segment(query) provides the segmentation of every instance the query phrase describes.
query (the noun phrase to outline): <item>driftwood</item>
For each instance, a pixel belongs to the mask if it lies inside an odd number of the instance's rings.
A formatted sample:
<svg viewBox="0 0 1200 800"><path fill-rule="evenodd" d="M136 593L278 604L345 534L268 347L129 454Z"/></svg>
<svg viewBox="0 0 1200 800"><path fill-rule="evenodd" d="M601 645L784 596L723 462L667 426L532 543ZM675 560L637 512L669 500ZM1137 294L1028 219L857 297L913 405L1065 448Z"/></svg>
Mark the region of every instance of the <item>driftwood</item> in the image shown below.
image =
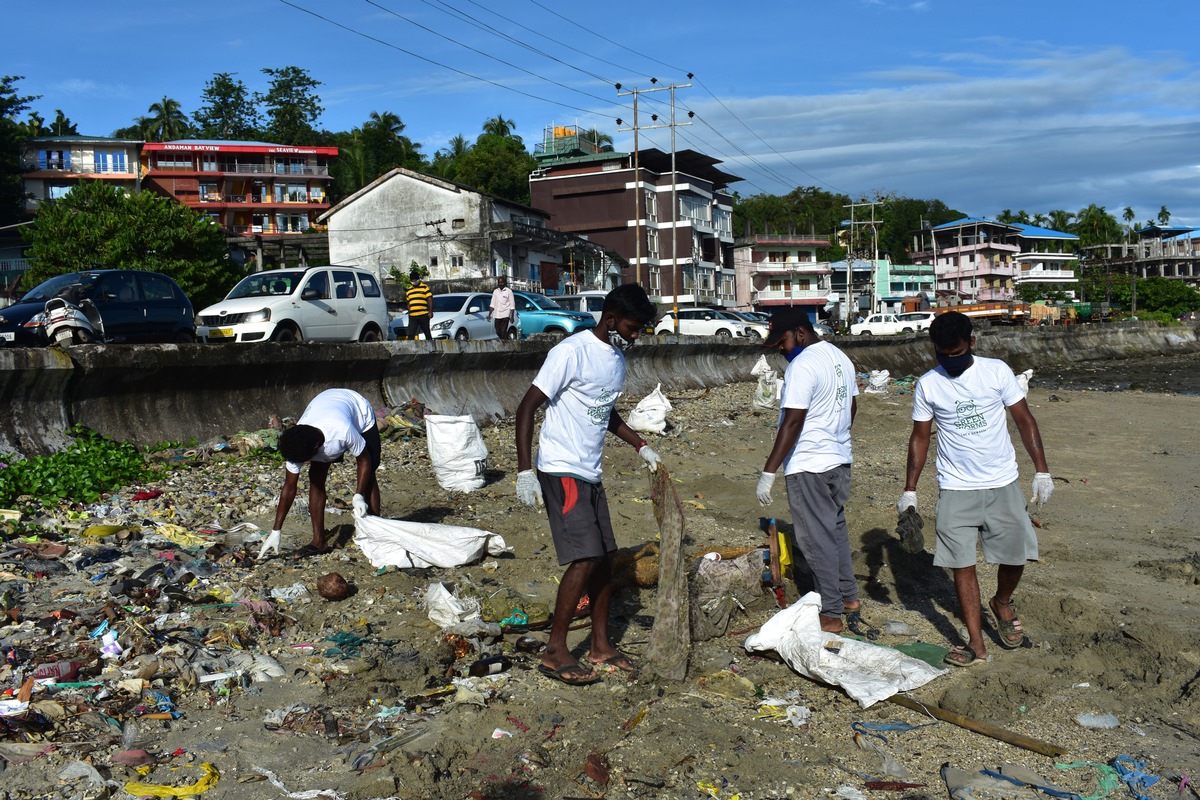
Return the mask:
<svg viewBox="0 0 1200 800"><path fill-rule="evenodd" d="M691 645L689 590L682 549L685 522L681 501L667 471L661 464L651 477L651 498L660 533L659 574L657 599L655 605L655 620L651 630L644 663L644 673L651 679L679 681L686 678Z"/></svg>
<svg viewBox="0 0 1200 800"><path fill-rule="evenodd" d="M1059 757L1067 754L1067 750L1061 747L1013 732L992 724L976 720L958 713L942 709L938 706L925 704L901 695L893 695L888 701L917 712L926 714L966 729L1048 757Z"/></svg>

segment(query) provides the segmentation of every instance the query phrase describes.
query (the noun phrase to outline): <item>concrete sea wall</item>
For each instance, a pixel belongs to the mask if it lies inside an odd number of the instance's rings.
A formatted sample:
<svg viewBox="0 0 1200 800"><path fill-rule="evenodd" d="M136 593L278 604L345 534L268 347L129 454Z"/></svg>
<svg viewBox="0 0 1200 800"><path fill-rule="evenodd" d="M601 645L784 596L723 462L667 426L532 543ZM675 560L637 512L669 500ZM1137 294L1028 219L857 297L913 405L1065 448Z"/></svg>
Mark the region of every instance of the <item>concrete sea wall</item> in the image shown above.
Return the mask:
<svg viewBox="0 0 1200 800"><path fill-rule="evenodd" d="M395 406L415 397L440 414L470 414L483 424L512 415L553 342L532 340L520 342L400 342L339 344L179 345L86 345L64 349L0 349L0 397L8 413L0 418L0 453L40 454L59 450L69 442L65 429L78 423L114 438L144 445L195 438L201 440L264 427L272 415L298 416L312 396L328 387L348 387L360 392L377 405ZM1006 360L1016 370L1045 369L1083 361L1200 350L1195 328L1134 324L1041 329L988 329L978 333L977 353ZM786 364L779 355L747 343L725 343L702 337L660 337L641 341L629 354L625 397L641 397L659 384L672 391L751 380L750 369L764 352L780 372ZM924 334L905 337L836 339L861 372L885 368L894 376L921 373L933 363L930 342Z"/></svg>

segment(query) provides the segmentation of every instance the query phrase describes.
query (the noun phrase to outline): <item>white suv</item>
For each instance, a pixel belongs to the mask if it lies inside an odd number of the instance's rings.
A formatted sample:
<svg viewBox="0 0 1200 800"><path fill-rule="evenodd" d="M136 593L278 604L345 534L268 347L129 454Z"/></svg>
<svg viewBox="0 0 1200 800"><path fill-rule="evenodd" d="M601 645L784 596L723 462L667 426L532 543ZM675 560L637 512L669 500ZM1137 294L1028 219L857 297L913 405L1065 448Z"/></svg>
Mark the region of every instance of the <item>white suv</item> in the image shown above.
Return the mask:
<svg viewBox="0 0 1200 800"><path fill-rule="evenodd" d="M712 309L679 309L679 333L683 335L714 335L721 338L746 337L751 336L750 325ZM668 312L656 325L654 329L655 335L675 333L675 321L672 313Z"/></svg>
<svg viewBox="0 0 1200 800"><path fill-rule="evenodd" d="M202 310L196 317L196 337L204 342L382 341L388 333L388 316L385 298L377 278L371 271L345 266L319 266L306 268L284 269L253 273L238 283L224 300Z"/></svg>
<svg viewBox="0 0 1200 800"><path fill-rule="evenodd" d="M937 315L934 311L917 311L904 313L897 315L897 321L901 323L901 332L919 332L928 329Z"/></svg>
<svg viewBox="0 0 1200 800"><path fill-rule="evenodd" d="M900 333L903 326L898 321L894 314L881 314L872 314L863 322L851 325L850 330L851 335L890 335Z"/></svg>

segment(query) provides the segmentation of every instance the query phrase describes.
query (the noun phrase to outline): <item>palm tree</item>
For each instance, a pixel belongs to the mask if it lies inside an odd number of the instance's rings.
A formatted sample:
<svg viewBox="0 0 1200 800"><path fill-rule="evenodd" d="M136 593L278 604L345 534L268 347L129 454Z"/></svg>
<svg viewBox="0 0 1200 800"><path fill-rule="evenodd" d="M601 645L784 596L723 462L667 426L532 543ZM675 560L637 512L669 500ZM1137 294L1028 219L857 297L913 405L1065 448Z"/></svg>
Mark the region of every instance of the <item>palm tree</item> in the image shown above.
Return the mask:
<svg viewBox="0 0 1200 800"><path fill-rule="evenodd" d="M449 139L447 148L436 151L430 167L430 172L448 180L454 180L457 174L457 164L461 157L471 150L472 146L464 136L460 134Z"/></svg>
<svg viewBox="0 0 1200 800"><path fill-rule="evenodd" d="M613 149L613 139L612 135L601 131L595 128L583 130L580 134L580 139L593 142L597 145L600 152L611 152Z"/></svg>
<svg viewBox="0 0 1200 800"><path fill-rule="evenodd" d="M1049 224L1052 229L1062 232L1070 232L1072 225L1072 220L1074 215L1068 211L1059 209L1048 212Z"/></svg>
<svg viewBox="0 0 1200 800"><path fill-rule="evenodd" d="M190 129L187 115L183 113L179 101L164 96L161 101L151 104L148 109L150 127L147 133L147 140L161 142L178 139L186 137Z"/></svg>
<svg viewBox="0 0 1200 800"><path fill-rule="evenodd" d="M1136 218L1136 214L1131 206L1126 206L1123 211L1122 218L1126 224L1126 241L1127 243L1133 232L1133 222Z"/></svg>
<svg viewBox="0 0 1200 800"><path fill-rule="evenodd" d="M27 121L18 125L23 136L29 138L39 137L45 135L48 131L44 123L44 119L35 111L30 111Z"/></svg>
<svg viewBox="0 0 1200 800"><path fill-rule="evenodd" d="M388 134L391 141L400 141L403 132L406 126L395 113L389 111L381 112L374 111L370 113L369 120L367 124L375 128Z"/></svg>
<svg viewBox="0 0 1200 800"><path fill-rule="evenodd" d="M78 135L76 125L69 120L61 109L55 109L56 115L54 121L50 124L49 129L50 135L57 136Z"/></svg>
<svg viewBox="0 0 1200 800"><path fill-rule="evenodd" d="M514 120L505 118L501 115L497 115L496 117L486 120L482 129L484 134L498 135L504 138L520 138L513 135L516 124Z"/></svg>
<svg viewBox="0 0 1200 800"><path fill-rule="evenodd" d="M1164 226L1168 224L1171 216L1171 213L1165 205L1162 205L1158 214L1157 218L1160 224Z"/></svg>

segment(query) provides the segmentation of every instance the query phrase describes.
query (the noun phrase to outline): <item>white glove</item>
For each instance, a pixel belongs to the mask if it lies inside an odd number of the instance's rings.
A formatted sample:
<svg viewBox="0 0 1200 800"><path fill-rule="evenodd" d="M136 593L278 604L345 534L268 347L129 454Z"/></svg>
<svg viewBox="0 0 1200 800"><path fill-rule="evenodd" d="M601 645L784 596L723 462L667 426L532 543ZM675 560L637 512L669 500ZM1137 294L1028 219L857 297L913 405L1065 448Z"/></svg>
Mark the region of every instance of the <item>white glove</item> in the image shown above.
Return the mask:
<svg viewBox="0 0 1200 800"><path fill-rule="evenodd" d="M655 451L647 445L643 444L638 450L637 453L647 464L651 472L656 471L661 463L661 459Z"/></svg>
<svg viewBox="0 0 1200 800"><path fill-rule="evenodd" d="M355 519L361 519L369 514L367 503L363 495L359 494L354 494L352 502L353 515Z"/></svg>
<svg viewBox="0 0 1200 800"><path fill-rule="evenodd" d="M518 498L523 504L531 508L540 508L544 503L541 487L534 470L530 469L518 472L516 483L516 490Z"/></svg>
<svg viewBox="0 0 1200 800"><path fill-rule="evenodd" d="M1054 489L1052 476L1048 473L1039 473L1034 474L1032 485L1033 502L1039 507L1050 499Z"/></svg>
<svg viewBox="0 0 1200 800"><path fill-rule="evenodd" d="M918 501L916 492L904 491L897 502L896 506L898 514L903 512L910 507L917 511L918 505Z"/></svg>
<svg viewBox="0 0 1200 800"><path fill-rule="evenodd" d="M769 505L772 501L771 490L776 478L776 473L769 473L765 471L761 473L756 490L756 495L759 502L764 506Z"/></svg>
<svg viewBox="0 0 1200 800"><path fill-rule="evenodd" d="M275 555L279 555L280 551L281 529L275 529L269 532L269 536L264 540L257 558L261 560L269 551L273 550Z"/></svg>

